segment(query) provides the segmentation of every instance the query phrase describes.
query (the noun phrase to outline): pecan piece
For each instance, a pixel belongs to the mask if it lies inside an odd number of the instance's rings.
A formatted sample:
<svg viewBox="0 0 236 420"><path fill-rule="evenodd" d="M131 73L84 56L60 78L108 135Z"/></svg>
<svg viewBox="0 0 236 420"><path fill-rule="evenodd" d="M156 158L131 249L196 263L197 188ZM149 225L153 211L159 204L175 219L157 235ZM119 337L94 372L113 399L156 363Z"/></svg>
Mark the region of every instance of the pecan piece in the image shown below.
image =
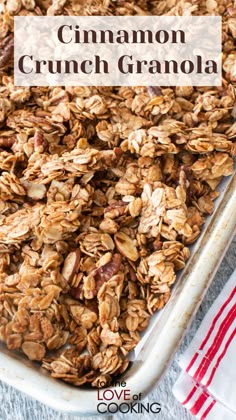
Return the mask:
<svg viewBox="0 0 236 420"><path fill-rule="evenodd" d="M117 254L114 254L111 261L95 270L95 274L94 275L96 282L96 287L97 291L100 289L104 282L108 281L113 275L117 274L120 269L122 259L122 255L115 253Z"/></svg>
<svg viewBox="0 0 236 420"><path fill-rule="evenodd" d="M11 33L2 40L0 42L0 68L2 68L9 65L9 63L13 62L14 41L14 38L12 33Z"/></svg>
<svg viewBox="0 0 236 420"><path fill-rule="evenodd" d="M151 97L160 96L162 96L162 91L160 87L158 86L148 86L147 89L148 92Z"/></svg>
<svg viewBox="0 0 236 420"><path fill-rule="evenodd" d="M0 147L5 148L11 148L16 141L16 136L14 135L10 136L0 136Z"/></svg>

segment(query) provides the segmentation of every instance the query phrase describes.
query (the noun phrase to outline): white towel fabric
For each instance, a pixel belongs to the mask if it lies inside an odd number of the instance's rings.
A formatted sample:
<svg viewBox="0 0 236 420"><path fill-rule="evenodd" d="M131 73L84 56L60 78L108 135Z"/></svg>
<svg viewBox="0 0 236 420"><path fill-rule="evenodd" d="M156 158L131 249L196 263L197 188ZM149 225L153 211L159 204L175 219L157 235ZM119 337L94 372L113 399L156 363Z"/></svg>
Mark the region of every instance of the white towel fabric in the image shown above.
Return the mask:
<svg viewBox="0 0 236 420"><path fill-rule="evenodd" d="M172 389L175 396L181 403L186 408L198 419L217 420L236 420L236 269L222 291L204 318L201 325L187 350L180 358L179 363L183 371Z"/></svg>

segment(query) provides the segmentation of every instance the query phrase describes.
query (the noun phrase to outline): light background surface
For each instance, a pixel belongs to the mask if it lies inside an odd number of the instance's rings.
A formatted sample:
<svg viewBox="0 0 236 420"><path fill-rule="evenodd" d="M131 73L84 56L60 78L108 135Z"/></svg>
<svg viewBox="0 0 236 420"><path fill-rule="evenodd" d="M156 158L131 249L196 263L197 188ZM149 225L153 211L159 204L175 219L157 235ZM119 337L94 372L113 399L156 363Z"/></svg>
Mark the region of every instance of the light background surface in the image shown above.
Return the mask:
<svg viewBox="0 0 236 420"><path fill-rule="evenodd" d="M213 302L220 292L230 275L236 267L236 237L229 248L223 261L199 309L190 329L185 337L181 346L168 370L160 383L143 402L151 402L156 401L161 403L162 409L161 414L143 414L129 415L131 414L113 416L87 417L87 420L144 420L152 420L156 419L163 420L190 420L194 418L177 402L172 393L172 387L180 372L180 369L177 362L179 356L188 345L196 332L204 316ZM73 416L55 411L40 403L26 396L13 388L8 386L0 381L0 420L80 420L85 419L85 417Z"/></svg>

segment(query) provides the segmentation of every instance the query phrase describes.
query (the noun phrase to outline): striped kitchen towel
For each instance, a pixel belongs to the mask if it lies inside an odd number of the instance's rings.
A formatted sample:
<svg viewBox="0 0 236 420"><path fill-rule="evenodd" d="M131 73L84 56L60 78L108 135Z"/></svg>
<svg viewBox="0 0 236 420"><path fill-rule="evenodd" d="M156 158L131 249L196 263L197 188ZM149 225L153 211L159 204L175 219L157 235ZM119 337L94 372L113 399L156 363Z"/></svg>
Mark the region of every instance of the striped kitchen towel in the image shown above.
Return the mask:
<svg viewBox="0 0 236 420"><path fill-rule="evenodd" d="M179 360L179 364L182 369L182 373L173 387L173 392L175 396L182 404L186 408L198 419L217 420L236 420L236 269L222 291L206 315L200 327L188 348Z"/></svg>

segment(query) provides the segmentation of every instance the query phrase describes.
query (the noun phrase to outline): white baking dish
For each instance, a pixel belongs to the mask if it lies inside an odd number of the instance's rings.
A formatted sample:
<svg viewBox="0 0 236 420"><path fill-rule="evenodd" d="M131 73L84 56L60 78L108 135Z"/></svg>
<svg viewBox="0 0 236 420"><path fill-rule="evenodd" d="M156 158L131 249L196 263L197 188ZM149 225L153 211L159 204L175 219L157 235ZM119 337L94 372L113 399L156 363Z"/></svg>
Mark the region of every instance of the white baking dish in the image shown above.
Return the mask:
<svg viewBox="0 0 236 420"><path fill-rule="evenodd" d="M186 267L179 277L170 300L164 309L154 316L148 331L144 335L137 349L132 355L133 362L131 367L121 378L127 383L125 388L130 390L132 395L142 393L143 398L159 380L170 362L193 316L196 312L209 286L234 233L236 228L236 176L224 180L220 188L221 194L217 202L214 214L209 217L201 236L192 249L192 255ZM8 351L3 343L1 344L0 361L0 379L9 384L57 410L85 416L99 414L97 410L98 398L97 390L77 388L51 378L38 364L27 360L21 355ZM125 401L113 398L112 403L120 404Z"/></svg>

